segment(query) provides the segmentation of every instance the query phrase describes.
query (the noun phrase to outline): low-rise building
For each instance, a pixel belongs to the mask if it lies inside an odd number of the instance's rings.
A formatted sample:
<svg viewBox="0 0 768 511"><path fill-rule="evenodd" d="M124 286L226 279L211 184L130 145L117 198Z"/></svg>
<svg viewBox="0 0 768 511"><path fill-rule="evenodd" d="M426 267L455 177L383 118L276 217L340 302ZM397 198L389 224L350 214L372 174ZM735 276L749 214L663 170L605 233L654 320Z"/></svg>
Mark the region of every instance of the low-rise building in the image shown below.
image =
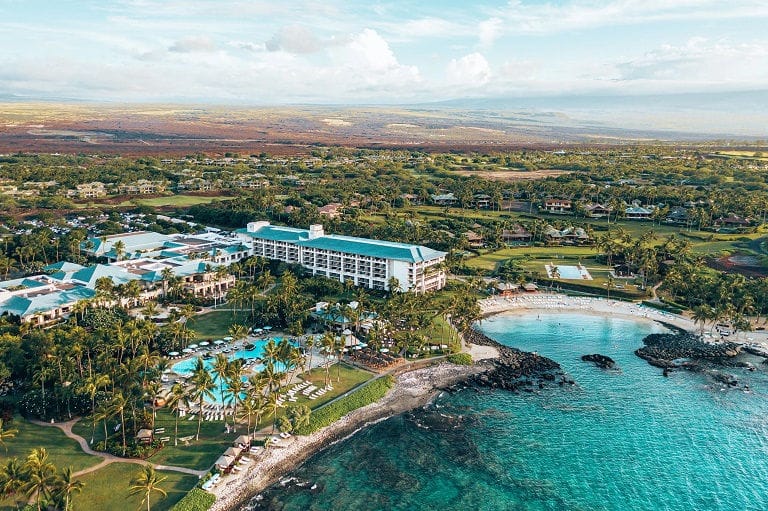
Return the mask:
<svg viewBox="0 0 768 511"><path fill-rule="evenodd" d="M543 208L545 212L553 214L571 214L573 206L572 201L565 199L546 199L543 204Z"/></svg>

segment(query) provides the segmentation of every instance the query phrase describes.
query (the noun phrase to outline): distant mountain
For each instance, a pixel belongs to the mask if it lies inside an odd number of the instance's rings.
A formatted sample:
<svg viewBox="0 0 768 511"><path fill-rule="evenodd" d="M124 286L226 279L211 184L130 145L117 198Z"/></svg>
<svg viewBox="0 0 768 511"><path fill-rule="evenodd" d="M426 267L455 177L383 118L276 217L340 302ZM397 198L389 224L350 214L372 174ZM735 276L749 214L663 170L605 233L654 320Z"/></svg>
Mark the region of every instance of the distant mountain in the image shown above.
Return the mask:
<svg viewBox="0 0 768 511"><path fill-rule="evenodd" d="M506 98L467 98L413 105L406 107L423 110L453 110L492 111L496 113L524 113L529 115L560 114L576 124L599 125L616 128L682 132L726 137L731 136L757 138L768 138L768 90L651 95L561 96Z"/></svg>

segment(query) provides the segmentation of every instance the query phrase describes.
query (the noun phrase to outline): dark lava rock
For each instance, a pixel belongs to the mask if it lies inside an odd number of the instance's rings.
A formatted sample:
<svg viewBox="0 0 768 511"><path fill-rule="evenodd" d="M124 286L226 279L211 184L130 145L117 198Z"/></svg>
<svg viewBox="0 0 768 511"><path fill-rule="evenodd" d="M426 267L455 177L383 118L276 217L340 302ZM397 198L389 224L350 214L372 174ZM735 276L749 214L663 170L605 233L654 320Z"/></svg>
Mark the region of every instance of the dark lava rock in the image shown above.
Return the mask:
<svg viewBox="0 0 768 511"><path fill-rule="evenodd" d="M700 362L704 361L715 364L728 365L730 359L740 354L741 346L735 343L727 342L712 343L703 341L700 337L692 333L686 332L674 334L651 334L643 339L644 346L636 350L635 354L654 366L664 369L671 369L680 368L697 371L701 368Z"/></svg>
<svg viewBox="0 0 768 511"><path fill-rule="evenodd" d="M532 391L534 387L541 388L545 382L554 382L561 379L563 382L572 383L572 380L567 379L559 364L550 359L531 352L526 352L505 346L477 331L471 329L465 336L466 341L476 345L491 346L497 349L499 353L499 358L483 362L491 365L490 370L475 376L471 378L470 382L477 386L514 390Z"/></svg>
<svg viewBox="0 0 768 511"><path fill-rule="evenodd" d="M615 361L609 357L604 355L598 354L591 354L587 355L583 355L581 358L582 361L588 362L592 362L598 367L605 369L612 369L616 367Z"/></svg>

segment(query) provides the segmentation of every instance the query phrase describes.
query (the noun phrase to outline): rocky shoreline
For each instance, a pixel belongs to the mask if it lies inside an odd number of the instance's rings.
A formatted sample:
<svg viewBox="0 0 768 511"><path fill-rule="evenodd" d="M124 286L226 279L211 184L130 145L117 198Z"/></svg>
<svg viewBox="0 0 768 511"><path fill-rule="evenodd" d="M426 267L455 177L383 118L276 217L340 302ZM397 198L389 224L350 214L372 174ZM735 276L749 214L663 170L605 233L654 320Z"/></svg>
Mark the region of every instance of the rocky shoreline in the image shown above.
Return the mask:
<svg viewBox="0 0 768 511"><path fill-rule="evenodd" d="M659 334L650 334L643 339L644 346L636 350L635 354L657 367L670 369L690 367L692 362L705 360L718 363L722 363L738 355L741 350L741 345L731 342L712 343L703 341L698 335L688 332L683 333Z"/></svg>
<svg viewBox="0 0 768 511"><path fill-rule="evenodd" d="M576 383L564 373L561 367L557 362L533 352L526 352L506 346L475 330L470 330L465 336L465 341L469 343L484 346L490 346L496 349L500 356L483 362L489 366L489 371L471 376L466 383L482 387L495 388L513 391L530 391L536 387L543 388L547 382L556 383L562 385Z"/></svg>
<svg viewBox="0 0 768 511"><path fill-rule="evenodd" d="M248 469L247 473L225 482L214 490L217 498L211 511L227 511L242 508L247 501L288 474L316 453L348 437L366 426L398 414L422 407L429 403L439 389L450 391L468 387L477 387L528 392L553 384L563 385L575 383L562 370L558 363L545 357L505 346L472 329L464 338L467 343L492 347L498 351L498 357L486 359L469 366L461 366L445 363L406 372L397 377L395 387L380 401L354 411L330 426L307 437L295 437L293 443L285 447L272 449ZM271 505L268 499L251 503L251 508L256 509Z"/></svg>
<svg viewBox="0 0 768 511"><path fill-rule="evenodd" d="M663 369L663 376L669 376L670 371L681 369L704 374L717 383L729 387L734 388L739 386L739 382L735 376L721 370L722 367L746 367L755 370L751 364L734 360L742 351L743 345L728 341L716 343L707 342L697 335L691 332L679 332L668 334L652 334L643 339L644 346L636 350L635 354L646 361L651 365Z"/></svg>

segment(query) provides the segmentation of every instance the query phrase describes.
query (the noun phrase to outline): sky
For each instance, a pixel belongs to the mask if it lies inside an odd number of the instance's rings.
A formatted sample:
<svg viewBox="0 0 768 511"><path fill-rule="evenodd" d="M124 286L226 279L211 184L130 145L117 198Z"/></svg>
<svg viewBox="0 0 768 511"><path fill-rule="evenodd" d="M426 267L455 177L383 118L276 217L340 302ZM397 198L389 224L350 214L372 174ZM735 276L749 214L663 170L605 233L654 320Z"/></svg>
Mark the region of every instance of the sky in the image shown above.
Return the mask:
<svg viewBox="0 0 768 511"><path fill-rule="evenodd" d="M768 0L419 0L347 0L0 0L0 97L11 95L33 99L72 99L121 102L190 102L232 104L383 104L428 102L464 98L655 94L768 89Z"/></svg>

